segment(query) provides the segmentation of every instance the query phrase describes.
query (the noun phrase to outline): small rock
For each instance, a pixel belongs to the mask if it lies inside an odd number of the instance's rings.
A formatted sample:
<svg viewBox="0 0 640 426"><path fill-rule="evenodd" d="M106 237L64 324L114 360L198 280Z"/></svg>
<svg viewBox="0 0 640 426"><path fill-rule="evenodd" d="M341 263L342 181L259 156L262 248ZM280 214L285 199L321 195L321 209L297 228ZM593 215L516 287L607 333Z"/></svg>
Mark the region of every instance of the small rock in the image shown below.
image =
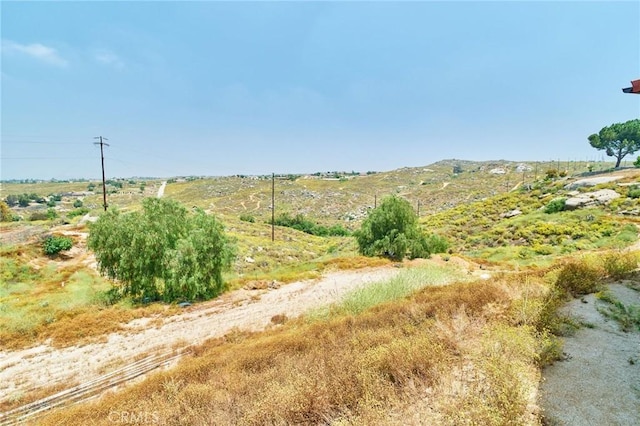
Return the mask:
<svg viewBox="0 0 640 426"><path fill-rule="evenodd" d="M268 284L268 288L271 289L276 289L280 288L280 285L275 279Z"/></svg>
<svg viewBox="0 0 640 426"><path fill-rule="evenodd" d="M518 209L514 209L514 210L507 212L501 214L500 217L503 218L509 218L517 216L523 213L519 210Z"/></svg>
<svg viewBox="0 0 640 426"><path fill-rule="evenodd" d="M64 251L60 251L58 254L60 258L64 260L68 260L72 259L76 257L82 253L82 250L79 248L74 246L69 250Z"/></svg>

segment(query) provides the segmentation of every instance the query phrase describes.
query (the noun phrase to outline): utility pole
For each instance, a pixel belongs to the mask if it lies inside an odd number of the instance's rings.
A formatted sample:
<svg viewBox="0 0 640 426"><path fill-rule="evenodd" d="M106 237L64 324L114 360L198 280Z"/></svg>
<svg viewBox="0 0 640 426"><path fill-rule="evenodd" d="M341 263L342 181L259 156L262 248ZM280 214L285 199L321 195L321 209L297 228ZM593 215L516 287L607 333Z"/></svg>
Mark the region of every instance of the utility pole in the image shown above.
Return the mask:
<svg viewBox="0 0 640 426"><path fill-rule="evenodd" d="M271 203L272 209L272 242L274 241L275 237L275 173L272 173L272 205Z"/></svg>
<svg viewBox="0 0 640 426"><path fill-rule="evenodd" d="M109 140L106 138L101 137L103 136L98 136L93 139L99 139L99 142L93 143L96 145L100 145L101 160L102 168L102 176L103 198L103 202L104 210L106 213L107 209L106 186L105 175L104 162L103 145L110 146L102 140Z"/></svg>

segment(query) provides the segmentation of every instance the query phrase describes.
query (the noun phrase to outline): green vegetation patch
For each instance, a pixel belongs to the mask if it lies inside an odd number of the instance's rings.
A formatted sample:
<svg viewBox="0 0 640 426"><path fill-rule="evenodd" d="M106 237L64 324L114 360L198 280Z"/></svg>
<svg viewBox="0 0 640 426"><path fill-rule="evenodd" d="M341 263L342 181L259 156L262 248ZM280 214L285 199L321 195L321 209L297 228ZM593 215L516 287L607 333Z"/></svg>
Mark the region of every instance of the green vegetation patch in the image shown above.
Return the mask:
<svg viewBox="0 0 640 426"><path fill-rule="evenodd" d="M347 294L341 303L331 306L323 307L313 311L306 316L311 319L319 319L337 315L356 315L374 306L384 303L401 299L424 287L443 285L454 282L462 282L468 280L469 276L464 274L461 270L450 266L440 266L431 264L401 270L398 275L390 279L370 284L355 290Z"/></svg>
<svg viewBox="0 0 640 426"><path fill-rule="evenodd" d="M610 292L605 290L596 294L596 297L600 300L607 303L607 305L603 307L599 307L598 311L605 316L614 320L619 323L622 330L626 332L634 331L640 331L640 305L625 304L613 296Z"/></svg>

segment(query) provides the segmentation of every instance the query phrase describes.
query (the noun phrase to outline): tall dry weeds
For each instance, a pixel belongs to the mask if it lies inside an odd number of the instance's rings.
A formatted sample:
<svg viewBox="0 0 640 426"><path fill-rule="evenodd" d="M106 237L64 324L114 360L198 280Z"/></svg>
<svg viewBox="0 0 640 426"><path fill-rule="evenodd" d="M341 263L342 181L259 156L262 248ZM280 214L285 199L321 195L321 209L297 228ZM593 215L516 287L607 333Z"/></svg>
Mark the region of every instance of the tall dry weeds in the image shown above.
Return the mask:
<svg viewBox="0 0 640 426"><path fill-rule="evenodd" d="M292 320L277 329L251 335L242 333L205 343L173 370L156 374L139 384L90 404L55 413L42 421L43 425L78 424L109 425L114 412L151 413L164 425L203 425L326 424L331 423L370 424L373 418L383 423L389 410L416 393L416 389L440 389L458 365L471 360L477 379L465 383L467 392L455 410L469 421L480 420L496 424L507 418L527 419L527 383L520 375L523 370L534 365L535 353L529 337L517 341L519 326L509 325L506 331L495 325L507 321L511 296L503 283L482 281L424 289L409 298L375 307L356 316L342 315L321 321ZM436 394L431 405L438 408L443 416L453 419L443 402L450 400L446 394ZM524 335L533 337L533 327L524 327ZM490 341L495 334L500 337L497 347ZM515 360L513 369L500 366Z"/></svg>

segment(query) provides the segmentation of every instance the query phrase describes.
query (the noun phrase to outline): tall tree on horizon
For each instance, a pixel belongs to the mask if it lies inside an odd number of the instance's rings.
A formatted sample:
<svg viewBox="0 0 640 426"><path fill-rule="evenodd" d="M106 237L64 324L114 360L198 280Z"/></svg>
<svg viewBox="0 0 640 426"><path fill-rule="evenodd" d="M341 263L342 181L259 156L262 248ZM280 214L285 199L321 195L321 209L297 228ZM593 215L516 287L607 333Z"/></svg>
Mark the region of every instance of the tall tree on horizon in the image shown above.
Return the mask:
<svg viewBox="0 0 640 426"><path fill-rule="evenodd" d="M640 119L635 119L622 123L615 123L609 126L602 128L599 133L590 135L588 138L591 146L599 150L605 150L607 155L617 158L615 168L619 168L621 161L626 155L631 154L640 149Z"/></svg>

